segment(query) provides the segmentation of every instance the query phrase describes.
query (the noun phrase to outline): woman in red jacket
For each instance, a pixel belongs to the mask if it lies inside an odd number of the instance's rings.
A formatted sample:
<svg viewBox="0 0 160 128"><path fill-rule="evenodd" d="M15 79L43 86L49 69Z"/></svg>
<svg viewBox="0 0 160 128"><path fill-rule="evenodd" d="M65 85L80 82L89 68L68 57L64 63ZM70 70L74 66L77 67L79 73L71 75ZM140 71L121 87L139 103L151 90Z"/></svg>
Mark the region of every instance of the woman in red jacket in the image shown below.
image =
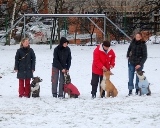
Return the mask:
<svg viewBox="0 0 160 128"><path fill-rule="evenodd" d="M115 65L115 55L114 51L110 48L110 42L108 41L103 41L103 43L101 45L97 46L93 53L93 57L92 70L92 77L91 82L92 88L91 95L92 93L92 98L96 98L96 94L99 81L100 83L103 77L103 71L106 71L112 69ZM102 95L102 99L105 95L105 91L103 91Z"/></svg>

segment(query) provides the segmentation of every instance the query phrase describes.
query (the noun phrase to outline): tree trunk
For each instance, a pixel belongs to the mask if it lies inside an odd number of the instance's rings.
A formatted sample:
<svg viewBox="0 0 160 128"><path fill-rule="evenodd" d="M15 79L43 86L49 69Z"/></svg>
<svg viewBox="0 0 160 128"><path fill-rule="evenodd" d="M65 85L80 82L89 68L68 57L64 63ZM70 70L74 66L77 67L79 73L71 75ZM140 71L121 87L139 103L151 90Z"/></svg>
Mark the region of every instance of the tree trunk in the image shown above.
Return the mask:
<svg viewBox="0 0 160 128"><path fill-rule="evenodd" d="M13 25L15 16L15 12L17 4L17 0L15 0L15 1L13 9L12 17L11 22L11 28ZM10 46L10 41L12 37L12 29L9 35L9 42L8 42Z"/></svg>

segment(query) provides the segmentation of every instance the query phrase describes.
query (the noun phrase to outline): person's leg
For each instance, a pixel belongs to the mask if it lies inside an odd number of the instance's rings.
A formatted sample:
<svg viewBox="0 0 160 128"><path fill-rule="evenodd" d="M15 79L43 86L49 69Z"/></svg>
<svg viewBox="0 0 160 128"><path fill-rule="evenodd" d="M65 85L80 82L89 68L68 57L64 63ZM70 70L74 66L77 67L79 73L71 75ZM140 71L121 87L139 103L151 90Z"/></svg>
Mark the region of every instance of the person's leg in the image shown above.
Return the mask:
<svg viewBox="0 0 160 128"><path fill-rule="evenodd" d="M53 97L57 97L57 88L58 84L59 70L57 68L53 67L52 68L52 74L51 78L52 86L52 93Z"/></svg>
<svg viewBox="0 0 160 128"><path fill-rule="evenodd" d="M136 90L135 94L138 95L139 89L138 85L139 81L139 79L137 75L136 76L136 81L135 86ZM143 66L138 69L138 70L142 71L143 70Z"/></svg>
<svg viewBox="0 0 160 128"><path fill-rule="evenodd" d="M63 92L64 88L63 90L64 84L64 73L63 73L60 71L59 85L59 93L58 97L64 98L63 97Z"/></svg>
<svg viewBox="0 0 160 128"><path fill-rule="evenodd" d="M91 82L92 88L91 95L92 93L92 98L95 98L96 96L97 89L99 81L99 75L92 73L92 77Z"/></svg>
<svg viewBox="0 0 160 128"><path fill-rule="evenodd" d="M103 90L101 99L102 98L105 96L105 91ZM100 84L103 78L103 76L100 76ZM100 89L101 91L101 87L100 85Z"/></svg>
<svg viewBox="0 0 160 128"><path fill-rule="evenodd" d="M30 84L30 79L26 79L24 80L25 82L25 95L24 93L25 97L28 97L29 99L30 95L30 87L31 89Z"/></svg>
<svg viewBox="0 0 160 128"><path fill-rule="evenodd" d="M129 79L128 83L129 95L132 94L132 89L134 89L134 85L133 82L134 78L135 66L129 62L128 63L128 75Z"/></svg>
<svg viewBox="0 0 160 128"><path fill-rule="evenodd" d="M24 79L19 79L19 97L25 96L24 95L24 90L25 92L24 83Z"/></svg>

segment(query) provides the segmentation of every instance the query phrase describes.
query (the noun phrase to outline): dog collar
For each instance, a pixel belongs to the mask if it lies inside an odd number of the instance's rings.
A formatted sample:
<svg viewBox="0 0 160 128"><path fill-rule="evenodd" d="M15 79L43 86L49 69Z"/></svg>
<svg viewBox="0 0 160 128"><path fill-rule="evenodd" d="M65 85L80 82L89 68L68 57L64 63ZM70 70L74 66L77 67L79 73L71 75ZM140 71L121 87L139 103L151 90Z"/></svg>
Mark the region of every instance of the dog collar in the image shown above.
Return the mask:
<svg viewBox="0 0 160 128"><path fill-rule="evenodd" d="M36 84L37 83L33 84L35 83L31 83L34 87Z"/></svg>

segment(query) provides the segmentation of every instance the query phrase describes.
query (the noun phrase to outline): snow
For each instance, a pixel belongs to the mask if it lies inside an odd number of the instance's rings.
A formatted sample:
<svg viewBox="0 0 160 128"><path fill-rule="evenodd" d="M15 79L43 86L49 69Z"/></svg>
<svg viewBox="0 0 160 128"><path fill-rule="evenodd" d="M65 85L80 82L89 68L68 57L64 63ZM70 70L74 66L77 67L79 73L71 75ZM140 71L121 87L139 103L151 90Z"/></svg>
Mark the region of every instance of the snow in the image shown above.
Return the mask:
<svg viewBox="0 0 160 128"><path fill-rule="evenodd" d="M160 62L160 55L159 53L160 45L156 44L148 44L148 58L145 64L144 68L145 74L148 80L151 84L150 88L152 93L152 96L135 96L125 97L128 93L128 89L127 85L128 79L128 70L127 65L126 52L128 48L128 44L117 44L116 46L112 46L116 54L116 67L111 71L115 74L111 78L111 80L119 91L117 98L99 98L99 92L97 92L97 99L91 99L91 87L90 83L91 77L92 55L93 51L96 46L70 46L72 53L72 63L70 71L71 78L73 84L77 86L81 94L78 99L69 99L66 95L66 99L57 99L52 97L51 88L51 66L53 55L53 50L56 45L50 50L49 45L37 45L31 44L31 46L34 50L37 58L36 63L36 70L33 76L39 76L44 80L40 84L41 87L40 98L18 98L18 80L16 77L16 73L13 73L14 59L16 51L19 47L19 45L4 46L0 46L0 76L3 76L0 80L0 128L70 128L133 128L131 127L138 128L144 127L149 128L160 128L160 108L159 110L160 102L160 78L159 80L160 68L159 66Z"/></svg>
<svg viewBox="0 0 160 128"><path fill-rule="evenodd" d="M152 35L146 43L149 44L159 44L160 42L160 36L153 35L153 37Z"/></svg>

